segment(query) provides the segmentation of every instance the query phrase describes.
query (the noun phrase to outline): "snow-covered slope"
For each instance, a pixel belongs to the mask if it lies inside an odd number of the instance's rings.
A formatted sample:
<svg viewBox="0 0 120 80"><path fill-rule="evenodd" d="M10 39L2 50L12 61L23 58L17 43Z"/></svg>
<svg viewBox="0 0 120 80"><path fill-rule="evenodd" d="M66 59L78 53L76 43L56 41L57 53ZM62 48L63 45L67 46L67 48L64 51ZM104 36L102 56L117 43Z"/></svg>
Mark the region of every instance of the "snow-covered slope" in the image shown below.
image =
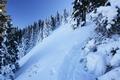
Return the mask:
<svg viewBox="0 0 120 80"><path fill-rule="evenodd" d="M58 79L65 80L70 80L72 76L70 78L71 73L65 74L65 75L70 77L64 77L64 72L65 73L68 71L71 71L71 68L73 68L73 64L75 66L74 60L73 61L71 65L71 60L68 61L64 58L69 55L70 60L71 59L74 58L75 60L76 54L70 54L72 50L74 50L76 49L72 49L76 46L77 48L76 50L79 51L80 47L81 48L85 41L89 39L89 37L93 35L94 28L94 24L92 24L89 22L87 23L85 27L80 28L76 30L73 30L71 25L73 24L73 21L69 21L69 23L61 25L61 27L54 31L52 35L51 35L47 38L42 41L44 42L37 43L39 44L24 57L19 62L21 67L19 71L17 72L16 76L17 76L16 80L60 80ZM81 77L86 78L87 80L91 80L88 77L91 75L87 75L84 71L80 70L84 73L81 73ZM69 68L70 66L72 67L67 70L63 70L70 65ZM88 76L87 77L83 77L86 76ZM67 79L62 79L65 78ZM79 47L78 45L79 43ZM63 72L61 72L62 70ZM64 66L65 65L67 66Z"/></svg>
<svg viewBox="0 0 120 80"><path fill-rule="evenodd" d="M102 6L98 8L96 13L91 12L90 14L87 14L87 21L85 26L84 27L80 27L75 30L71 29L74 25L74 21L68 21L69 23L64 24L64 23L48 37L41 42L37 44L37 46L32 49L26 56L22 58L19 62L21 68L20 69L16 74L16 80L120 80L119 73L120 75L120 36L118 35L114 35L109 38L101 36L101 35L95 33L96 27L102 27L96 24L94 24L94 19L92 22L91 16L93 19L98 16L99 12L100 13L104 16L100 21L101 23L105 16L108 21L109 22L107 26L103 26L107 29L104 30L109 30L111 27L108 25L114 22L111 22L118 17L117 14L118 14L116 6L116 4L119 8L118 4L120 1L118 0L109 0L111 4L111 6ZM110 13L115 13L113 14L108 14Z"/></svg>

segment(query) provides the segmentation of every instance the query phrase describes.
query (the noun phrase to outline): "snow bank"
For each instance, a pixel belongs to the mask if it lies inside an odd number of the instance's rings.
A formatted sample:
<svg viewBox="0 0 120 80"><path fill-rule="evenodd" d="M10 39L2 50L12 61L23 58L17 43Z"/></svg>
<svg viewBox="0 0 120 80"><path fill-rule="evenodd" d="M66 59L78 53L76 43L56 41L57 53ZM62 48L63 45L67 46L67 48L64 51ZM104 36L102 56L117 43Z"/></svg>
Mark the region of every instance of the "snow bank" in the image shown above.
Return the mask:
<svg viewBox="0 0 120 80"><path fill-rule="evenodd" d="M109 24L110 23L111 23L112 20L116 18L117 14L117 9L114 7L108 6L104 7L106 6L102 6L98 8L97 7L97 11L98 15L100 13L102 13L103 16L107 18Z"/></svg>
<svg viewBox="0 0 120 80"><path fill-rule="evenodd" d="M87 66L88 72L95 74L97 76L103 75L105 73L106 69L106 64L104 56L99 54L100 53L89 53L87 56Z"/></svg>
<svg viewBox="0 0 120 80"><path fill-rule="evenodd" d="M120 68L117 68L113 70L98 78L98 80L120 80Z"/></svg>
<svg viewBox="0 0 120 80"><path fill-rule="evenodd" d="M115 66L113 67L117 66L120 66L120 53L116 53L113 57L110 62L111 66Z"/></svg>
<svg viewBox="0 0 120 80"><path fill-rule="evenodd" d="M110 0L108 1L112 4L110 5L114 7L119 7L120 9L120 1L118 0Z"/></svg>
<svg viewBox="0 0 120 80"><path fill-rule="evenodd" d="M85 51L87 52L91 52L92 50L92 52L96 51L96 44L94 39L93 39L89 41L88 41L87 45L85 47Z"/></svg>

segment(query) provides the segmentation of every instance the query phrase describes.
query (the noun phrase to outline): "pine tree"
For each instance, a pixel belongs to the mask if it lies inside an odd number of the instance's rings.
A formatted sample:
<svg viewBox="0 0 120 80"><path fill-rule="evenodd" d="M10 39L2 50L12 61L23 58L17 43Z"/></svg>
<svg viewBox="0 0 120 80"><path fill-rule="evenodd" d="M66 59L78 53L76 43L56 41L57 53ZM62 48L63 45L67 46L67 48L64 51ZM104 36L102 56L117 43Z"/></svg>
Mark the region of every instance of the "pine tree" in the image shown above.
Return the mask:
<svg viewBox="0 0 120 80"><path fill-rule="evenodd" d="M22 47L23 48L22 42L23 34L22 29L20 29L16 28L16 33L15 34L17 38L18 45L17 49L18 47L18 58L21 59L21 57L25 56L24 55Z"/></svg>
<svg viewBox="0 0 120 80"><path fill-rule="evenodd" d="M52 31L55 30L56 26L56 21L54 17L52 15L51 17L51 27Z"/></svg>
<svg viewBox="0 0 120 80"><path fill-rule="evenodd" d="M56 25L57 27L60 26L61 23L60 16L59 12L57 10L56 21Z"/></svg>
<svg viewBox="0 0 120 80"><path fill-rule="evenodd" d="M25 46L24 48L25 50L25 54L27 54L30 50L30 43L31 35L29 34L31 34L30 30L30 26L27 27L29 28L25 30L26 32L24 36L25 44L24 42Z"/></svg>
<svg viewBox="0 0 120 80"><path fill-rule="evenodd" d="M90 0L89 11L90 12L94 10L98 7L100 6L104 6L105 4L108 0Z"/></svg>
<svg viewBox="0 0 120 80"><path fill-rule="evenodd" d="M17 62L19 58L17 52L18 54L18 50L19 36L17 32L19 30L17 28L13 28L12 25L12 23L11 25L9 21L8 23L8 27L7 32L8 36L7 34L8 43L7 47L9 55L10 53L11 59L11 66L14 66L14 69L11 70L14 72L15 74L15 72L19 67L19 66Z"/></svg>
<svg viewBox="0 0 120 80"><path fill-rule="evenodd" d="M93 18L93 22L95 22L96 26L97 26L95 30L98 34L106 37L110 37L115 34L120 34L120 26L119 28L120 24L120 8L116 7L115 7L117 11L117 14L115 16L117 17L115 17L110 21L108 17L109 16L104 15L104 13L100 12L96 11L95 16L97 13L97 16ZM104 10L102 11L104 12Z"/></svg>
<svg viewBox="0 0 120 80"><path fill-rule="evenodd" d="M74 20L77 20L77 25L78 27L81 21L81 26L84 26L86 22L86 14L89 4L89 0L75 0L73 3L73 14Z"/></svg>
<svg viewBox="0 0 120 80"><path fill-rule="evenodd" d="M39 41L42 41L44 37L43 36L43 31L44 25L44 21L40 20L38 22L40 32L39 30L39 37L40 35Z"/></svg>
<svg viewBox="0 0 120 80"><path fill-rule="evenodd" d="M17 51L18 53L17 47L16 36L14 34L15 31L11 28L11 26L9 22L10 22L9 16L5 15L4 13L0 13L0 76L3 76L1 77L0 78L2 80L4 79L5 80L9 79L12 80L14 79L14 74L15 72L18 68L18 64L17 62L18 58Z"/></svg>
<svg viewBox="0 0 120 80"><path fill-rule="evenodd" d="M64 18L64 22L67 23L68 22L67 19L69 15L66 9L64 9L63 18Z"/></svg>
<svg viewBox="0 0 120 80"><path fill-rule="evenodd" d="M52 27L51 29L52 25L51 27L51 21L47 19L44 21L44 25L43 34L44 38L48 37L52 31Z"/></svg>

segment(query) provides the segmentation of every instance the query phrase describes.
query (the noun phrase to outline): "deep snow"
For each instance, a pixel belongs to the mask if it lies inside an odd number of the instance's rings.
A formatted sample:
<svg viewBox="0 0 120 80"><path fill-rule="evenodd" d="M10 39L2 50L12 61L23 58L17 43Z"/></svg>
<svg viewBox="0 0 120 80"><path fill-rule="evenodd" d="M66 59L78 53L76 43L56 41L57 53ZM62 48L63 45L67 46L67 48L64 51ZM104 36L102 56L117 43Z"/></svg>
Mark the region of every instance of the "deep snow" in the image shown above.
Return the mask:
<svg viewBox="0 0 120 80"><path fill-rule="evenodd" d="M102 6L98 8L97 9L97 13L95 13L91 12L89 17L89 13L87 16L87 21L86 26L77 28L76 30L73 30L72 26L74 25L74 21L67 21L70 23L64 24L63 24L48 37L43 40L43 42L39 42L36 47L33 48L26 56L22 58L19 62L21 68L20 69L16 74L16 80L81 80L120 80L120 76L119 78L120 72L120 44L120 39L118 35L115 35L110 38L101 38L101 40L99 40L99 36L98 35L96 36L95 30L96 26L90 18L90 15L93 18L98 17L98 13L102 13L104 17L107 17L108 21L109 22L107 26L106 25L107 30L111 28L111 25L108 25L113 24L112 20L116 18L117 12L116 6L119 7L120 0L109 0L111 4L111 6ZM114 14L109 14L112 13Z"/></svg>
<svg viewBox="0 0 120 80"><path fill-rule="evenodd" d="M63 80L64 77L64 80L68 80L72 79L70 75L72 75L74 71L74 74L76 70L73 71L71 70L74 68L75 64L76 66L80 64L79 63L77 64L74 63L74 60L71 60L67 61L66 61L65 57L69 55L69 58L71 58L75 59L76 55L76 54L80 54L79 52L75 54L70 54L71 52L75 46L81 49L82 45L85 41L89 39L90 36L92 36L94 28L94 24L90 24L90 22L87 23L85 27L80 28L74 31L72 28L73 21L68 22L70 23L64 25L64 24L59 28L52 33L49 37L43 40L43 42L41 42L24 57L19 62L21 67L19 71L17 72L17 76L16 80L56 80L60 79ZM78 72L80 74L82 78L86 78L86 80L89 80L90 76L89 78L90 75L89 75L80 69L83 73ZM64 74L68 71L72 71L71 73ZM75 75L74 78L75 78L79 77ZM63 70L67 68L69 69L67 70ZM77 46L76 45L80 44L81 45ZM72 61L72 65L71 62L71 61ZM62 75L61 73L62 70ZM88 77L83 77L86 76ZM79 34L79 38L78 36ZM78 49L77 51L79 51ZM67 66L64 66L65 65ZM69 67L71 68L68 68ZM68 76L70 77L67 77Z"/></svg>

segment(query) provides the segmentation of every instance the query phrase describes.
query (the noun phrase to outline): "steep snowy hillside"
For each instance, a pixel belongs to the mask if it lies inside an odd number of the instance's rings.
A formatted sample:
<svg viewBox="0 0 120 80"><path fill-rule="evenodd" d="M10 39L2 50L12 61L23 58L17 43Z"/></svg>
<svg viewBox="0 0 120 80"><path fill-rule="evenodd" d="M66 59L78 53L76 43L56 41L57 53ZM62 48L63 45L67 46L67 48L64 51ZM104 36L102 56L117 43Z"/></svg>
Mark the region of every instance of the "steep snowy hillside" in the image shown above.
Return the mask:
<svg viewBox="0 0 120 80"><path fill-rule="evenodd" d="M90 22L87 23L85 27L75 30L75 31L73 30L71 24L72 26L73 22L69 22L69 23L61 25L61 27L56 30L52 35L47 38L42 42L41 42L27 55L20 61L21 67L17 74L17 79L15 80L57 80L63 77L61 73L61 70L64 69L63 63L67 66L66 64L67 64L71 67L74 65L78 65L74 63L74 60L72 65L70 65L71 64L71 60L67 62L66 61L65 57L68 55L72 58L76 57L77 53L79 53L80 50L85 41L86 41L90 38L89 37L93 35L94 26L95 25ZM75 47L78 52L73 55L74 54L70 54L74 47L75 48ZM87 75L88 74L83 71L83 74L80 75L84 75L83 77L84 79L84 76L88 76L85 78L89 79L88 77L91 75ZM69 76L73 73L69 73L68 76ZM69 71L71 71L71 68L68 70ZM69 79L63 79L66 80L71 80ZM64 74L66 71L63 71ZM65 61L66 63L64 63Z"/></svg>
<svg viewBox="0 0 120 80"><path fill-rule="evenodd" d="M71 17L68 22L68 23L63 24L57 29L48 37L43 40L43 42L39 42L36 47L33 48L26 56L22 58L19 62L21 68L20 69L16 74L16 80L120 80L120 76L119 78L120 72L120 35L118 35L120 31L119 29L120 23L120 9L119 5L120 1L118 0L109 0L109 5L105 6L101 6L96 9L96 10L91 12L87 14L85 26L76 28L74 31L73 28L75 25L73 20L72 22ZM114 14L109 14L112 13Z"/></svg>

